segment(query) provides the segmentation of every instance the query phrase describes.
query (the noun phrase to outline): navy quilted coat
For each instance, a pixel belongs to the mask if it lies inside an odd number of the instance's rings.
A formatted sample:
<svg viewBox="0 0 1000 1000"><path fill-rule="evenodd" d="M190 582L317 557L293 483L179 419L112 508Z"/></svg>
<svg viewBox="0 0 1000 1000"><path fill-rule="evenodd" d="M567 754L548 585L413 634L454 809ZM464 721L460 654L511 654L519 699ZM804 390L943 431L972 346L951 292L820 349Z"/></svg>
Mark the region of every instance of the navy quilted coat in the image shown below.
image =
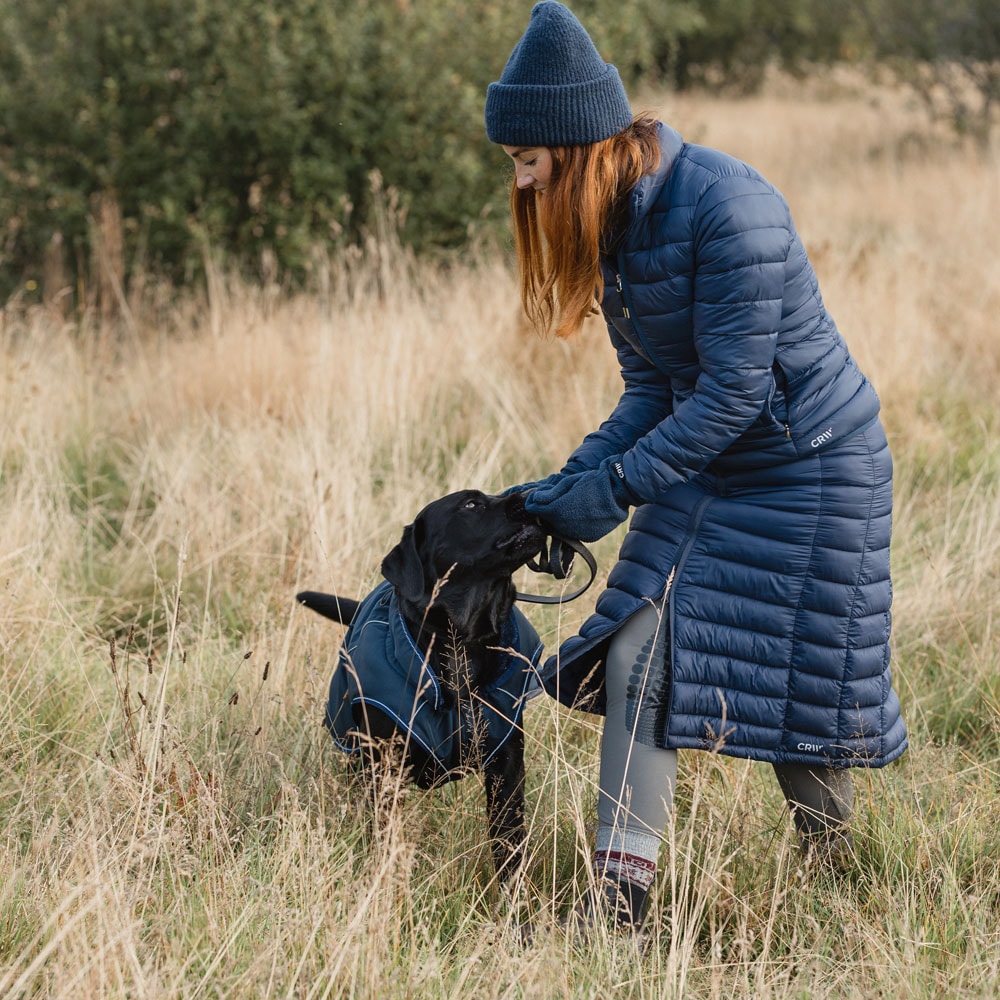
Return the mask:
<svg viewBox="0 0 1000 1000"><path fill-rule="evenodd" d="M564 472L594 468L611 455L621 455L627 485L640 502L595 612L542 670L546 690L567 705L603 713L603 659L611 635L645 602L668 596L670 655L658 689L654 737L657 746L711 749L756 760L829 766L883 766L906 750L906 732L889 667L892 467L874 389L855 363L821 299L818 283L781 194L751 167L721 152L685 142L673 129L660 125L662 161L656 173L643 178L632 194L629 213L604 259L605 281L602 306L624 380L624 394L608 419L571 455Z"/></svg>

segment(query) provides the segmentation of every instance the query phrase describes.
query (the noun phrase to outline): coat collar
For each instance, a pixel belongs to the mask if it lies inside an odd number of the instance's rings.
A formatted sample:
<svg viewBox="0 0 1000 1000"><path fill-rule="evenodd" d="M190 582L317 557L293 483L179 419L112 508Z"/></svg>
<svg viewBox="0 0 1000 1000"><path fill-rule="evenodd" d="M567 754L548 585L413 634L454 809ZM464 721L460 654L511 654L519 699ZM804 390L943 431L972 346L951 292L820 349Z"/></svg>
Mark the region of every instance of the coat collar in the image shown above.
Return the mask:
<svg viewBox="0 0 1000 1000"><path fill-rule="evenodd" d="M684 141L680 133L663 122L659 122L657 127L661 153L660 161L656 170L642 177L631 191L623 208L616 213L616 221L607 237L602 242L602 253L606 256L613 256L639 221L644 216L655 199L655 195L665 184L684 145Z"/></svg>
<svg viewBox="0 0 1000 1000"><path fill-rule="evenodd" d="M667 181L684 144L684 140L678 131L660 121L658 126L661 154L660 163L655 171L642 177L633 189L629 203L629 217L625 231L632 228L635 224L648 210L654 199L653 194L661 189Z"/></svg>

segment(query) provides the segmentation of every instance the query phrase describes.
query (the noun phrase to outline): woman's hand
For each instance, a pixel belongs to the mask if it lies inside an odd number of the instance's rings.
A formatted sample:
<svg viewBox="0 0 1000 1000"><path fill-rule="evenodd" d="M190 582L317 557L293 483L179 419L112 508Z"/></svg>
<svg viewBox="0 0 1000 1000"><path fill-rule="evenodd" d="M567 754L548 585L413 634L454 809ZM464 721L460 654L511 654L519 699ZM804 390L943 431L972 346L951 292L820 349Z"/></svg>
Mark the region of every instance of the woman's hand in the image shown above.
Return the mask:
<svg viewBox="0 0 1000 1000"><path fill-rule="evenodd" d="M569 575L575 554L575 550L558 537L549 537L540 553L527 565L536 572L551 575L558 580L564 579ZM510 496L523 493L526 500L528 494L538 489L551 487L559 480L568 477L566 472L559 472L550 475L544 479L536 482L531 482L508 488L501 493L502 496Z"/></svg>
<svg viewBox="0 0 1000 1000"><path fill-rule="evenodd" d="M550 475L539 481L530 482L506 488L499 495L504 497L519 493L527 493L536 489L549 486L553 484L564 476L564 473L558 472Z"/></svg>
<svg viewBox="0 0 1000 1000"><path fill-rule="evenodd" d="M615 457L606 460L596 469L571 475L556 476L553 483L542 482L525 497L525 509L536 516L552 531L567 538L585 541L597 541L627 519L629 507L638 501L626 484L620 460Z"/></svg>

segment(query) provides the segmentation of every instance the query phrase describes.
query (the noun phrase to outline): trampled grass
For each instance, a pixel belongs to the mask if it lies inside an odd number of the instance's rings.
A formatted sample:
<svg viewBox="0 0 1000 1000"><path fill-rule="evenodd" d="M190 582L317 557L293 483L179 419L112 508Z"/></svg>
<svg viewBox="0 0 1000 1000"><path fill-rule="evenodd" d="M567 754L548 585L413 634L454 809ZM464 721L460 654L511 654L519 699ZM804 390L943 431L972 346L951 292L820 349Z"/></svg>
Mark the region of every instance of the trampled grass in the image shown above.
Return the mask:
<svg viewBox="0 0 1000 1000"><path fill-rule="evenodd" d="M618 374L598 323L573 344L539 342L523 328L508 263L494 252L438 268L411 260L389 241L331 261L311 292L293 295L214 273L207 299L186 297L117 331L67 326L49 314L8 309L0 318L0 678L0 995L15 997L992 997L1000 993L1000 697L996 591L1000 577L1000 243L1000 175L992 165L929 130L896 94L779 86L750 101L652 96L647 102L693 139L723 146L759 165L788 196L838 324L881 393L897 469L894 550L895 677L911 732L911 750L896 766L857 777L856 866L841 878L804 873L771 769L697 753L682 755L676 815L667 837L648 946L599 934L586 945L566 939L553 925L586 883L596 793L598 722L537 698L527 709L530 861L526 881L507 899L492 882L481 785L470 779L428 794L401 790L378 831L319 722L341 629L293 606L301 587L362 594L377 581L379 560L423 503L457 487L495 489L551 472L617 400ZM598 588L570 606L526 609L550 647L579 625ZM612 565L618 535L594 546L604 575ZM517 926L530 917L537 927L531 946L521 946Z"/></svg>

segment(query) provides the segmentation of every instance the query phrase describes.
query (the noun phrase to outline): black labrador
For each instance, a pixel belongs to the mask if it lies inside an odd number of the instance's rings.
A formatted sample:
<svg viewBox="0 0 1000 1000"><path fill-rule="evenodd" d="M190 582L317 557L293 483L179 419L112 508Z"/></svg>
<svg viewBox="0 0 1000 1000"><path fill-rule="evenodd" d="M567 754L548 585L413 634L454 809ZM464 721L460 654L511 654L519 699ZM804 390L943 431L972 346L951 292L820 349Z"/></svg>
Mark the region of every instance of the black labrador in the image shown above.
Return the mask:
<svg viewBox="0 0 1000 1000"><path fill-rule="evenodd" d="M537 634L515 605L516 591L511 575L545 550L546 533L524 510L523 495L495 496L465 489L429 503L404 530L400 541L382 560L383 583L361 601L315 592L298 593L298 602L348 627L333 677L325 722L338 746L364 762L367 775L393 742L399 745L411 780L424 789L476 772L484 776L492 854L498 876L504 881L519 868L524 848L524 737L520 723L526 698L537 689L535 668L542 649Z"/></svg>

